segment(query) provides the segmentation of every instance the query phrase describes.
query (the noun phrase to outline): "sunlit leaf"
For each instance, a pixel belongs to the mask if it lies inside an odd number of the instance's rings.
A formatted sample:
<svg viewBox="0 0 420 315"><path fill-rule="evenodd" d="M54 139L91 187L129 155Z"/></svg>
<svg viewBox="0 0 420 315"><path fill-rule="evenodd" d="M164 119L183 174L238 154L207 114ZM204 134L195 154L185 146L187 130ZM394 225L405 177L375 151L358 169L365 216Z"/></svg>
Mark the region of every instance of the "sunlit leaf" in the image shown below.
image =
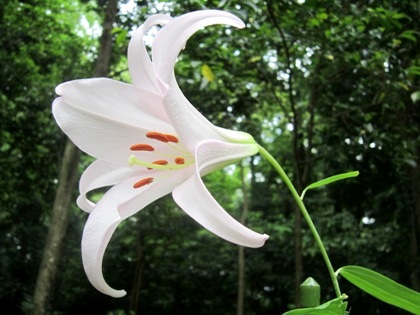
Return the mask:
<svg viewBox="0 0 420 315"><path fill-rule="evenodd" d="M353 172L349 172L336 175L329 177L311 184L304 189L301 196L301 199L303 199L305 194L307 190L324 186L337 181L358 176L360 172L356 171L351 171Z"/></svg>
<svg viewBox="0 0 420 315"><path fill-rule="evenodd" d="M204 64L201 69L201 72L204 77L210 82L214 81L215 77L210 67L206 64Z"/></svg>
<svg viewBox="0 0 420 315"><path fill-rule="evenodd" d="M382 301L400 308L415 314L420 314L420 293L410 289L376 272L369 269L357 266L346 266L339 269L336 273L341 275L354 285L373 296Z"/></svg>

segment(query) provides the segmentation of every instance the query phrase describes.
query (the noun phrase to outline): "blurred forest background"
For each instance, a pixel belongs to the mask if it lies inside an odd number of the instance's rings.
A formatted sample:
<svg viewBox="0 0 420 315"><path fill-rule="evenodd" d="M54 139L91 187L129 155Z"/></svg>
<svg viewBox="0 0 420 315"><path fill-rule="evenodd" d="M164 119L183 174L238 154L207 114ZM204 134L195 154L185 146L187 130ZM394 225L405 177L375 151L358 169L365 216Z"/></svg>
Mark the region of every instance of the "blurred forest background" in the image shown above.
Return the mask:
<svg viewBox="0 0 420 315"><path fill-rule="evenodd" d="M0 314L198 314L202 315L225 314L280 314L297 305L296 288L308 275L320 282L323 302L335 296L321 256L287 189L273 169L258 155L208 176L204 179L213 195L232 215L253 229L271 236L261 249L244 249L226 242L209 233L176 207L170 196L154 203L121 225L113 237L105 256L104 276L114 288L126 288L129 295L118 300L98 293L88 282L80 259L80 240L86 216L75 204L77 184L64 191L72 201L57 225L54 217L56 193L65 180L58 180L67 140L53 120L51 109L55 86L64 81L101 75L128 82L126 51L131 34L150 14L165 13L175 16L198 9L211 8L230 11L244 20L247 28L240 30L219 26L211 26L197 33L189 40L176 65L176 74L182 89L191 102L216 125L249 132L277 158L299 189L325 177L353 170L361 171L359 177L308 192L305 199L335 268L353 264L371 268L415 290L420 290L419 268L420 222L420 62L419 38L420 2L413 0L380 0L349 1L327 0L197 0L177 1L35 0L29 1L3 0L0 7L0 134ZM382 303L363 293L341 278L341 290L348 295L352 314L405 314L396 308ZM60 226L62 236L53 244L58 250L40 267L50 226ZM104 73L94 68L106 41L111 49ZM91 160L88 156L75 154L77 180ZM39 290L41 270L53 270L46 289ZM43 292L42 307L33 308Z"/></svg>

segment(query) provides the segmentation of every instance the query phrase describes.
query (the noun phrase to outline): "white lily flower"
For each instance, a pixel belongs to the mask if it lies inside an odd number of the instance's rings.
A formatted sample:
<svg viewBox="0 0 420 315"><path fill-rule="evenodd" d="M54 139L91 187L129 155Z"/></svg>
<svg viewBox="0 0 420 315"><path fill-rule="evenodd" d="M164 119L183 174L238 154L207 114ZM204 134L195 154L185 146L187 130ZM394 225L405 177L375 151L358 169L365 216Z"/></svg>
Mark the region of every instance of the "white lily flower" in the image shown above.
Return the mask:
<svg viewBox="0 0 420 315"><path fill-rule="evenodd" d="M53 102L53 114L60 127L80 149L97 159L84 172L80 181L80 195L77 201L79 207L90 213L84 229L82 244L83 265L90 281L99 291L114 297L121 297L126 294L124 290L116 290L110 287L103 278L102 265L104 253L112 235L120 222L134 214L159 198L170 193L179 207L205 228L224 239L237 244L249 247L261 247L269 236L254 232L241 224L229 215L216 201L204 186L201 176L258 152L258 147L251 135L214 126L191 105L178 87L174 74L176 58L190 36L202 27L214 24L226 24L240 28L244 26L242 21L229 13L213 10L205 10L190 13L174 18L164 15L153 15L134 33L128 48L129 69L133 84L128 84L104 78L83 79L64 83L55 88L59 97ZM154 39L150 58L142 39L150 27L157 24L163 25ZM86 198L86 194L98 188L112 186L96 205Z"/></svg>

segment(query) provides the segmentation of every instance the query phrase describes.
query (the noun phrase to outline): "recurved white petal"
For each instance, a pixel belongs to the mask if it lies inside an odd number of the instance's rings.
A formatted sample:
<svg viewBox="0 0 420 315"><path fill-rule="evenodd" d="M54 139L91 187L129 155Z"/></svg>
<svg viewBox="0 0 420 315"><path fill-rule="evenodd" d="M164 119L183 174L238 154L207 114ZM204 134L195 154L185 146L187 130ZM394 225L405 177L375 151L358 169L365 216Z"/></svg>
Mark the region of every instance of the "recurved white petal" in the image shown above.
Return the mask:
<svg viewBox="0 0 420 315"><path fill-rule="evenodd" d="M231 131L221 128L216 127L210 122L200 113L196 109L185 97L177 84L174 73L174 67L177 56L187 40L193 33L203 27L214 24L226 24L238 27L244 27L243 22L235 16L226 12L215 10L203 10L182 15L172 20L160 30L153 44L153 62L158 76L169 88L163 103L166 111L179 136L191 151L201 141L208 139L228 140L234 142L254 142L251 136L242 132Z"/></svg>
<svg viewBox="0 0 420 315"><path fill-rule="evenodd" d="M82 242L82 256L84 268L89 280L96 289L105 294L115 297L122 297L127 293L123 290L115 290L108 285L103 277L102 268L104 253L111 238L119 223L130 216L142 209L155 200L167 194L189 174L182 172L169 173L170 171L161 172L162 179L157 179L149 185L138 189L133 189L133 183L140 179L135 176L128 177L126 180L117 184L106 193L91 212L84 228Z"/></svg>
<svg viewBox="0 0 420 315"><path fill-rule="evenodd" d="M153 92L156 93L161 93L160 87L156 79L156 75L154 69L154 67L144 43L144 36L151 27L155 25L164 25L172 19L169 15L158 14L152 16L146 20L144 24L135 31L130 41L128 48L128 61L130 74L134 85Z"/></svg>
<svg viewBox="0 0 420 315"><path fill-rule="evenodd" d="M102 263L105 250L115 230L120 222L122 221L117 211L107 211L103 214L93 211L90 215L85 227L82 242L82 255L83 265L87 276L92 285L98 290L103 293L113 297L122 297L127 294L125 290L116 290L109 286L103 277L102 268ZM107 199L105 199L104 197L97 206L101 211L104 206L117 206L114 204L103 205L102 201Z"/></svg>
<svg viewBox="0 0 420 315"><path fill-rule="evenodd" d="M205 174L217 168L233 162L244 157L255 154L259 149L254 145L249 145L235 144L214 140L204 141L198 145L195 152L196 160L196 172L186 181L174 189L173 193L173 197L176 203L188 214L205 228L224 239L239 245L250 247L261 247L269 237L264 234L260 234L253 231L238 222L223 209L211 195L203 184L200 174Z"/></svg>
<svg viewBox="0 0 420 315"><path fill-rule="evenodd" d="M79 190L80 194L77 200L77 205L83 210L87 212L91 212L95 205L95 204L88 199L86 195L90 192L96 189L104 187L112 186L122 181L131 175L132 177L136 173L135 169L128 167L124 167L116 166L108 162L101 160L95 160L83 173L80 179L79 186Z"/></svg>
<svg viewBox="0 0 420 315"><path fill-rule="evenodd" d="M162 28L157 35L153 43L152 50L152 58L157 74L165 83L169 84L171 78L174 70L174 66L179 53L184 47L188 38L200 29L206 26L217 24L225 24L240 28L246 26L239 18L232 14L224 11L214 10L201 10L182 15L173 19Z"/></svg>

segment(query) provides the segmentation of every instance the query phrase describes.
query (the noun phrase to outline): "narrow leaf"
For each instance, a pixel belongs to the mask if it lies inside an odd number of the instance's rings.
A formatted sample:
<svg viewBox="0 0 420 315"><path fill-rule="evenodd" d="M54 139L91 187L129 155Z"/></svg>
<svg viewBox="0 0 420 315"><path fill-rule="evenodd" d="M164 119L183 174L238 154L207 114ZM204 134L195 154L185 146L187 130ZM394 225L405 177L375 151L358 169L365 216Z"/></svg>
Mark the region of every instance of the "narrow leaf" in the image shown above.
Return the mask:
<svg viewBox="0 0 420 315"><path fill-rule="evenodd" d="M306 308L297 309L289 311L282 315L343 315L347 314L346 310L347 302L343 302L344 299L348 299L346 295L342 295L341 297L328 301L316 307Z"/></svg>
<svg viewBox="0 0 420 315"><path fill-rule="evenodd" d="M376 272L369 269L357 266L346 266L339 269L336 273L341 275L354 285L371 295L384 302L398 307L414 314L420 314L420 293L410 289Z"/></svg>
<svg viewBox="0 0 420 315"><path fill-rule="evenodd" d="M400 33L400 37L407 39L413 42L417 42L417 39L415 35L417 33L413 30L408 30L404 31L401 35Z"/></svg>
<svg viewBox="0 0 420 315"><path fill-rule="evenodd" d="M410 75L420 75L420 66L409 66L411 67L407 68L407 73Z"/></svg>
<svg viewBox="0 0 420 315"><path fill-rule="evenodd" d="M304 189L301 196L301 199L303 199L305 194L307 190L324 186L337 181L358 176L360 172L356 171L351 171L353 172L349 172L332 176L316 182L311 184Z"/></svg>

